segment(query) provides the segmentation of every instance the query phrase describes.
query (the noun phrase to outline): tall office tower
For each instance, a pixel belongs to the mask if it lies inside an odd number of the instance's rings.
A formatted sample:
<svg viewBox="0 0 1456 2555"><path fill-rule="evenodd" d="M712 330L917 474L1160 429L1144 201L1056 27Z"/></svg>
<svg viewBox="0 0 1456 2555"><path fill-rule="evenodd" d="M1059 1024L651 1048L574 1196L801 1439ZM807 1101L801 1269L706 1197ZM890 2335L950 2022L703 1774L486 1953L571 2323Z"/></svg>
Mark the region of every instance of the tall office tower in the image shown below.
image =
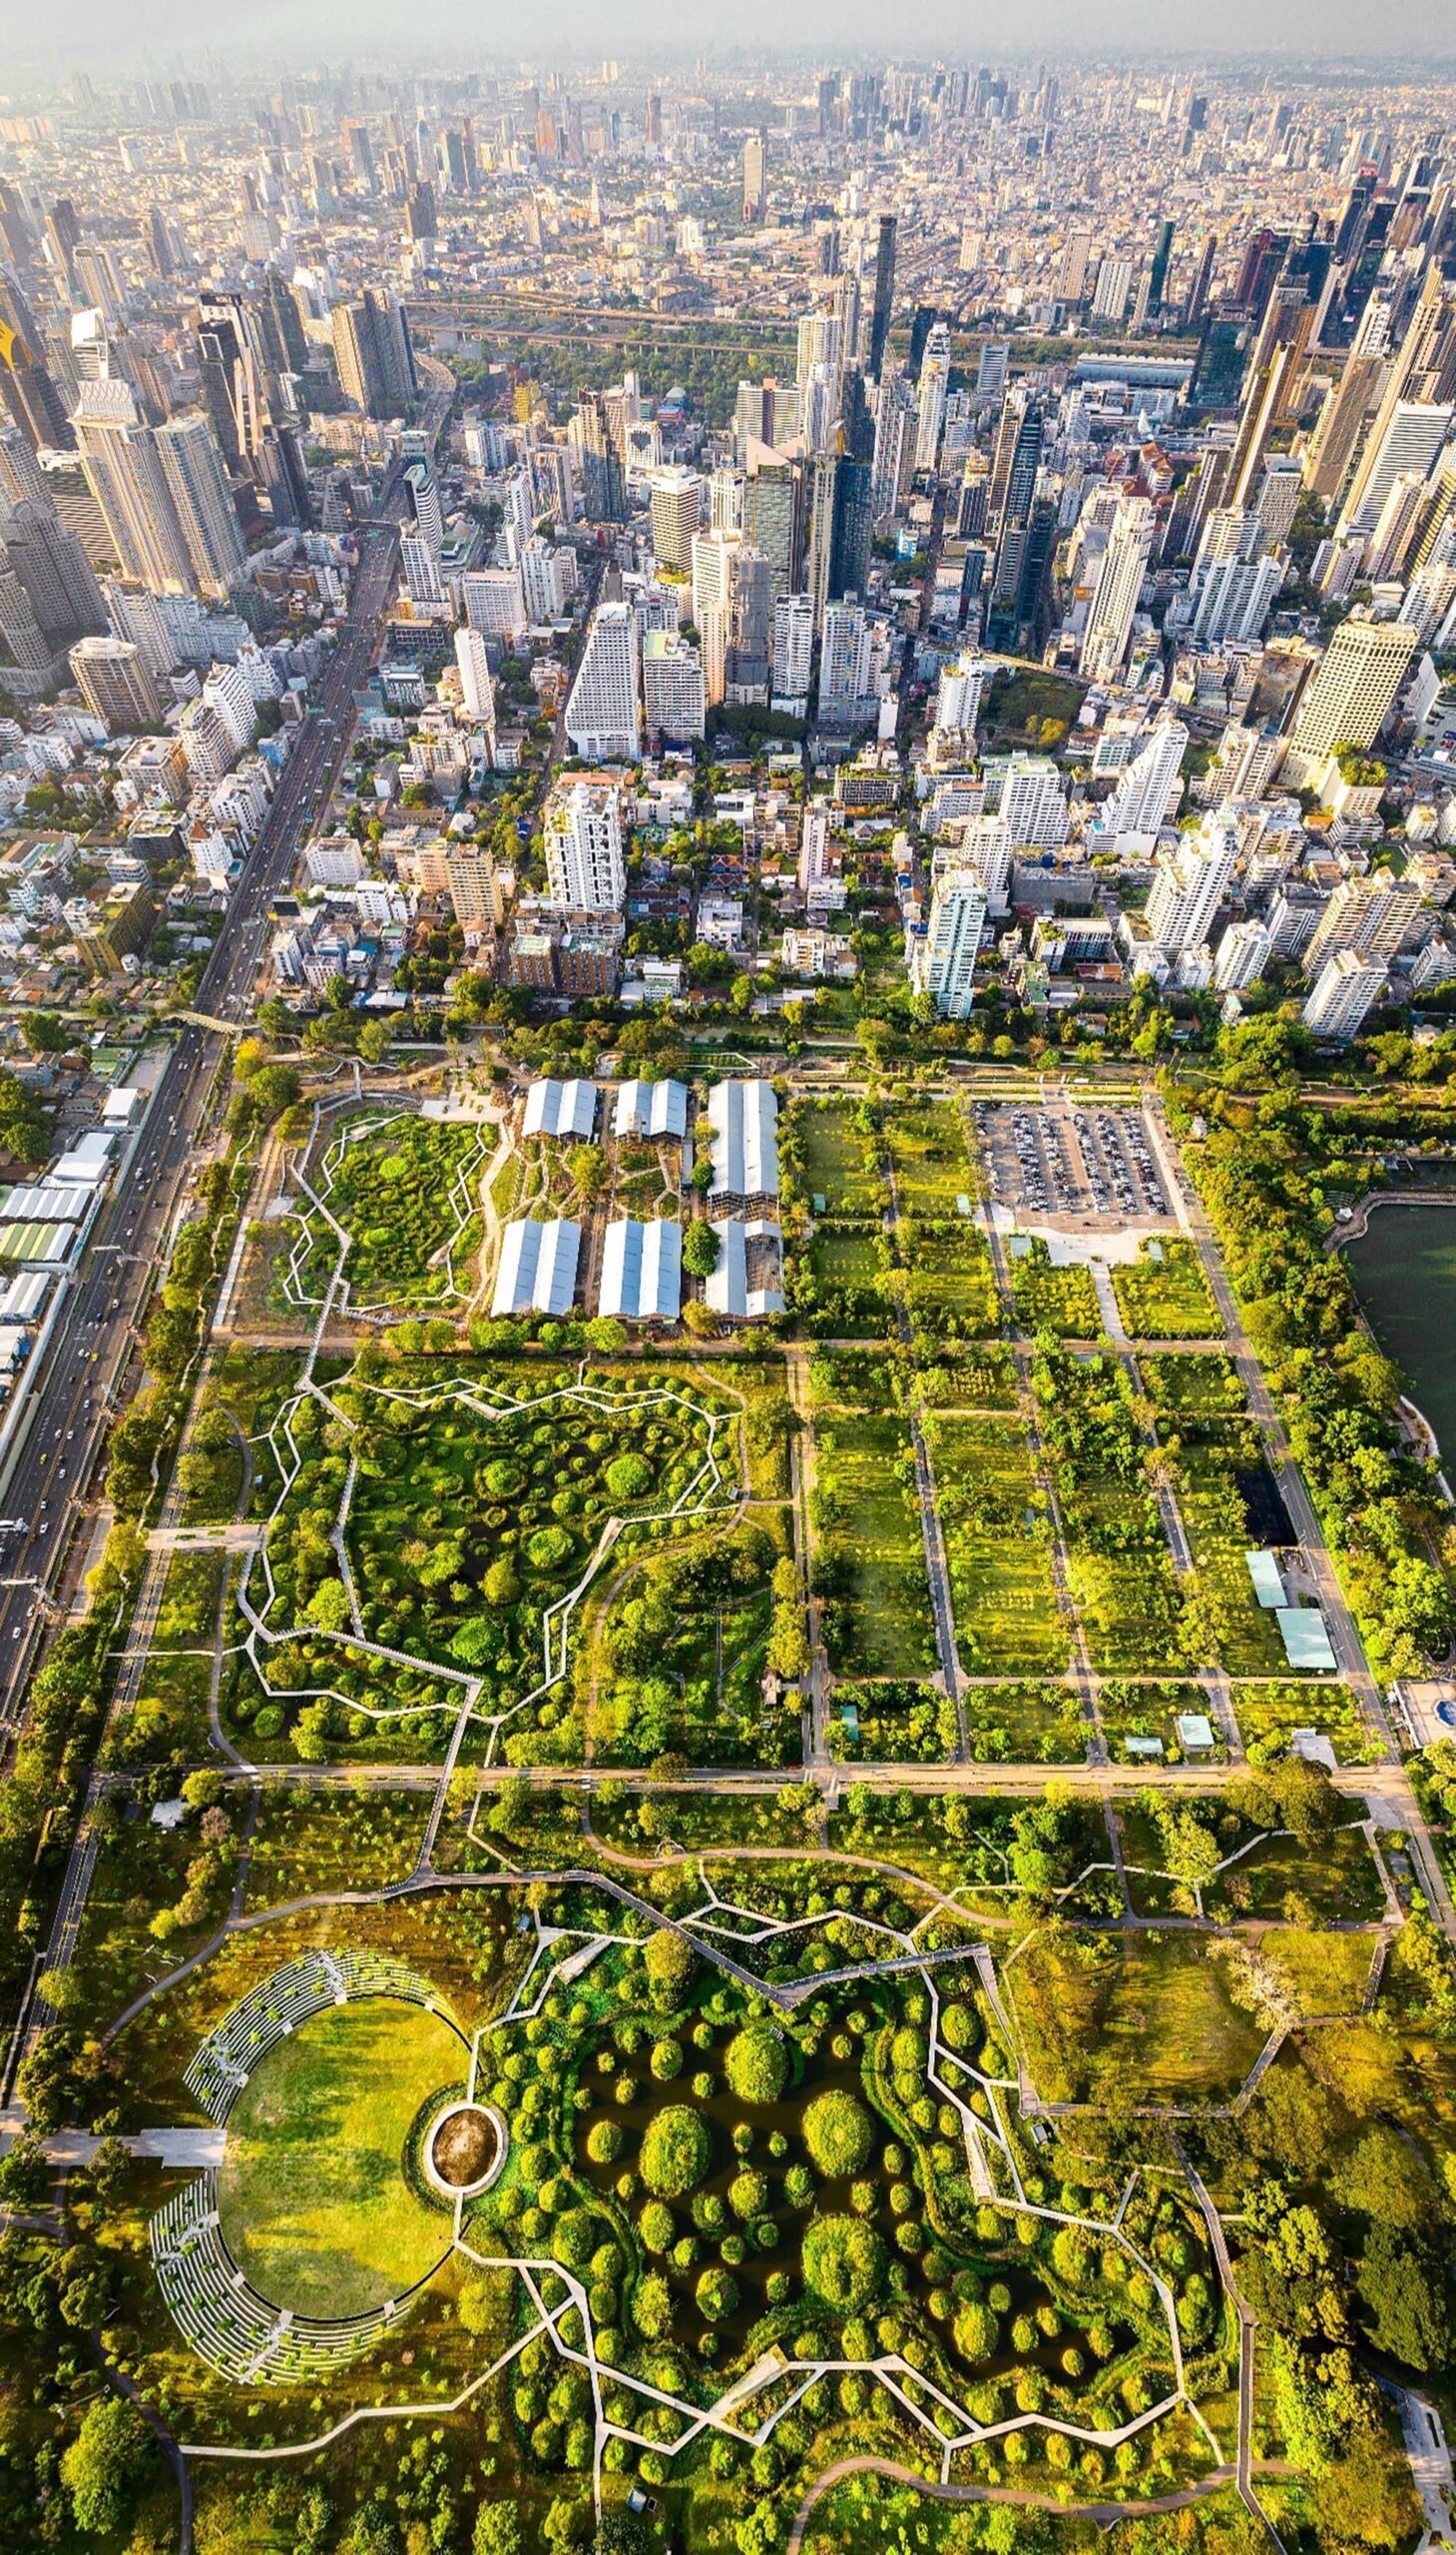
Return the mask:
<svg viewBox="0 0 1456 2555"><path fill-rule="evenodd" d="M1380 355L1360 355L1352 351L1346 358L1341 378L1327 393L1313 431L1304 446L1301 462L1305 481L1310 493L1326 503L1339 494L1357 446L1370 424L1381 397L1387 370L1386 360Z"/></svg>
<svg viewBox="0 0 1456 2555"><path fill-rule="evenodd" d="M17 574L0 564L0 687L20 698L35 699L55 685L64 665L41 632L28 593Z"/></svg>
<svg viewBox="0 0 1456 2555"><path fill-rule="evenodd" d="M638 621L633 609L624 602L601 603L594 615L567 708L565 726L575 752L590 761L640 760Z"/></svg>
<svg viewBox="0 0 1456 2555"><path fill-rule="evenodd" d="M727 613L730 605L733 562L739 545L739 535L715 528L695 535L692 546L692 619L701 630L706 613L715 611Z"/></svg>
<svg viewBox="0 0 1456 2555"><path fill-rule="evenodd" d="M736 468L722 467L714 471L709 481L709 524L712 529L734 534L741 533L744 490L744 474Z"/></svg>
<svg viewBox="0 0 1456 2555"><path fill-rule="evenodd" d="M1413 543L1430 492L1426 474L1414 470L1398 474L1391 484L1377 522L1365 547L1362 574L1372 586L1399 579L1403 574L1407 554Z"/></svg>
<svg viewBox="0 0 1456 2555"><path fill-rule="evenodd" d="M996 538L1007 523L1023 525L1029 520L1042 455L1045 421L1043 408L1023 383L1015 383L1006 392L993 453L987 507L987 531Z"/></svg>
<svg viewBox="0 0 1456 2555"><path fill-rule="evenodd" d="M742 218L745 224L757 225L763 221L766 208L767 157L766 136L762 131L748 135L745 141L742 158Z"/></svg>
<svg viewBox="0 0 1456 2555"><path fill-rule="evenodd" d="M356 302L336 304L332 314L333 349L342 391L351 404L367 415L382 419L409 412L417 395L418 383L406 318L397 301L378 298L366 288Z"/></svg>
<svg viewBox="0 0 1456 2555"><path fill-rule="evenodd" d="M245 563L245 550L217 440L207 419L199 410L171 419L155 433L156 448L195 582L201 592L221 598L229 593Z"/></svg>
<svg viewBox="0 0 1456 2555"><path fill-rule="evenodd" d="M1205 242L1196 265L1184 311L1184 325L1191 330L1201 327L1207 310L1218 246L1216 235L1211 233Z"/></svg>
<svg viewBox="0 0 1456 2555"><path fill-rule="evenodd" d="M155 268L160 278L167 279L174 273L176 261L168 224L160 207L154 204L148 211L146 227L148 245Z"/></svg>
<svg viewBox="0 0 1456 2555"><path fill-rule="evenodd" d="M871 314L868 370L875 380L881 379L889 339L893 306L897 238L897 216L883 212L878 218L873 298Z"/></svg>
<svg viewBox="0 0 1456 2555"><path fill-rule="evenodd" d="M46 478L38 462L34 448L18 427L10 424L0 424L0 499L12 505L28 502L43 505L51 503Z"/></svg>
<svg viewBox="0 0 1456 2555"><path fill-rule="evenodd" d="M797 464L787 460L760 464L756 469L750 467L745 489L743 528L744 540L768 559L773 600L799 589L802 577L804 522L804 474Z"/></svg>
<svg viewBox="0 0 1456 2555"><path fill-rule="evenodd" d="M1094 235L1090 225L1074 223L1069 230L1054 287L1055 297L1066 303L1079 303L1085 298L1088 272L1094 245Z"/></svg>
<svg viewBox="0 0 1456 2555"><path fill-rule="evenodd" d="M646 102L644 136L649 149L661 149L663 141L663 123L661 94L654 92L649 94Z"/></svg>
<svg viewBox="0 0 1456 2555"><path fill-rule="evenodd" d="M1424 484L1422 504L1405 557L1405 573L1416 572L1432 559L1456 513L1456 441L1444 450L1436 468Z"/></svg>
<svg viewBox="0 0 1456 2555"><path fill-rule="evenodd" d="M1181 768L1191 732L1178 719L1160 717L1140 751L1124 768L1114 792L1101 812L1101 823L1112 833L1156 835L1175 813L1181 793Z"/></svg>
<svg viewBox="0 0 1456 2555"><path fill-rule="evenodd" d="M106 608L98 581L78 540L64 525L45 497L14 500L0 493L0 560L21 579L42 635L54 651L66 648L87 633L100 633L107 628Z"/></svg>
<svg viewBox="0 0 1456 2555"><path fill-rule="evenodd" d="M1402 623L1377 623L1353 617L1336 628L1300 702L1291 742L1296 753L1321 758L1339 743L1363 750L1375 744L1405 679L1417 644L1415 631Z"/></svg>
<svg viewBox="0 0 1456 2555"><path fill-rule="evenodd" d="M93 636L82 639L71 652L71 669L89 710L113 732L131 732L156 727L162 719L162 705L155 684L137 646L111 636Z"/></svg>
<svg viewBox="0 0 1456 2555"><path fill-rule="evenodd" d="M1290 456L1277 455L1266 459L1253 507L1265 546L1273 549L1287 542L1303 491L1303 476L1299 463Z"/></svg>
<svg viewBox="0 0 1456 2555"><path fill-rule="evenodd" d="M589 522L618 522L627 520L626 481L621 448L613 429L606 399L601 392L584 388L579 394L577 408L567 425L568 445L575 462L584 519Z"/></svg>
<svg viewBox="0 0 1456 2555"><path fill-rule="evenodd" d="M493 733L495 726L495 698L486 642L481 633L467 625L456 630L454 644L456 661L461 683L463 708L470 718L480 722Z"/></svg>
<svg viewBox="0 0 1456 2555"><path fill-rule="evenodd" d="M863 595L867 584L873 533L870 466L838 452L817 457L813 473L807 581L817 620L821 620L825 605L849 594Z"/></svg>
<svg viewBox="0 0 1456 2555"><path fill-rule="evenodd" d="M71 448L75 441L62 396L40 352L42 336L18 279L8 267L0 270L0 391L6 408L33 448Z"/></svg>
<svg viewBox="0 0 1456 2555"><path fill-rule="evenodd" d="M626 878L620 790L611 782L574 777L561 782L547 806L544 830L550 901L557 905L578 912L619 911L625 899Z"/></svg>
<svg viewBox="0 0 1456 2555"><path fill-rule="evenodd" d="M938 760L952 754L974 755L976 726L989 670L974 649L965 648L953 665L946 665L941 671L933 730L934 749Z"/></svg>
<svg viewBox="0 0 1456 2555"><path fill-rule="evenodd" d="M1171 260L1175 232L1174 222L1166 219L1160 223L1158 237L1150 273L1148 300L1148 315L1155 317L1162 313L1166 290L1168 269Z"/></svg>
<svg viewBox="0 0 1456 2555"><path fill-rule="evenodd" d="M949 383L950 359L949 328L938 320L929 331L918 380L915 471L933 472L937 466Z"/></svg>
<svg viewBox="0 0 1456 2555"><path fill-rule="evenodd" d="M807 452L816 455L830 449L835 435L839 386L835 367L815 363L798 384L799 432Z"/></svg>
<svg viewBox="0 0 1456 2555"><path fill-rule="evenodd" d="M1147 922L1152 942L1173 954L1205 945L1218 908L1232 878L1239 848L1236 828L1222 809L1206 815L1196 833L1187 836L1176 848L1160 854L1147 909Z"/></svg>
<svg viewBox="0 0 1456 2555"><path fill-rule="evenodd" d="M810 687L813 638L813 613L809 598L804 595L781 596L773 607L772 702L775 707L791 702L806 704Z"/></svg>
<svg viewBox="0 0 1456 2555"><path fill-rule="evenodd" d="M350 121L345 128L347 142L356 186L363 193L373 196L377 191L377 179L370 137L366 126L359 122Z"/></svg>
<svg viewBox="0 0 1456 2555"><path fill-rule="evenodd" d="M428 180L420 179L411 189L406 203L405 214L407 236L412 242L422 243L435 239L438 233L438 219L434 189Z"/></svg>
<svg viewBox="0 0 1456 2555"><path fill-rule="evenodd" d="M404 482L410 503L411 515L421 534L438 558L443 549L445 537L445 521L437 482L429 462L421 457L407 464L404 474Z"/></svg>
<svg viewBox="0 0 1456 2555"><path fill-rule="evenodd" d="M802 402L805 386L816 372L827 377L832 385L832 395L837 406L838 380L845 353L843 329L839 310L831 308L803 312L797 323L795 376Z"/></svg>
<svg viewBox="0 0 1456 2555"><path fill-rule="evenodd" d="M871 502L875 521L885 520L896 512L910 482L913 466L916 409L914 397L905 376L896 369L882 371L874 396L874 439L871 464Z"/></svg>
<svg viewBox="0 0 1456 2555"><path fill-rule="evenodd" d="M257 448L266 411L261 361L247 305L240 293L206 295L200 302L195 323L200 356L204 404L229 468L234 471L249 466Z"/></svg>
<svg viewBox="0 0 1456 2555"><path fill-rule="evenodd" d="M1256 321L1261 320L1290 247L1289 236L1261 227L1253 233L1246 247L1232 298L1242 308L1251 312Z"/></svg>
<svg viewBox="0 0 1456 2555"><path fill-rule="evenodd" d="M1399 409L1448 405L1456 388L1452 373L1456 360L1456 323L1440 263L1431 258L1399 346L1388 363L1379 404L1353 468L1341 516L1341 525L1363 519L1368 500L1368 482L1386 464L1388 442ZM1390 463L1388 475L1407 464L1403 458Z"/></svg>
<svg viewBox="0 0 1456 2555"><path fill-rule="evenodd" d="M130 384L118 379L83 384L75 419L76 436L84 473L122 574L158 592L188 590L192 581L192 566L152 431L143 423Z"/></svg>
<svg viewBox="0 0 1456 2555"><path fill-rule="evenodd" d="M1304 358L1293 344L1275 344L1265 363L1249 365L1227 482L1226 503L1239 507L1247 505L1260 482L1270 437Z"/></svg>
<svg viewBox="0 0 1456 2555"><path fill-rule="evenodd" d="M277 266L268 266L258 317L268 369L274 377L304 371L309 359L309 350L296 298Z"/></svg>
<svg viewBox="0 0 1456 2555"><path fill-rule="evenodd" d="M443 605L447 599L438 553L417 525L403 530L400 541L400 567L404 589L414 607L435 607Z"/></svg>
<svg viewBox="0 0 1456 2555"><path fill-rule="evenodd" d="M81 224L72 199L62 197L56 201L45 221L45 234L60 272L69 287L72 277L75 255L81 239Z"/></svg>
<svg viewBox="0 0 1456 2555"><path fill-rule="evenodd" d="M1363 959L1356 951L1345 947L1327 958L1301 1011L1302 1024L1318 1036L1335 1042L1353 1039L1388 982L1385 966Z"/></svg>
<svg viewBox="0 0 1456 2555"><path fill-rule="evenodd" d="M1456 406L1399 401L1390 411L1378 439L1373 428L1336 526L1339 534L1351 529L1373 531L1396 477L1413 471L1424 478L1444 446L1456 414Z"/></svg>
<svg viewBox="0 0 1456 2555"><path fill-rule="evenodd" d="M946 869L935 880L925 937L912 953L911 980L915 991L928 995L944 1018L965 1018L971 1013L974 984L974 968L988 912L985 886L973 867Z"/></svg>
<svg viewBox="0 0 1456 2555"><path fill-rule="evenodd" d="M695 540L703 519L705 481L699 473L679 464L653 472L649 484L653 548L659 564L686 575L692 572Z"/></svg>
<svg viewBox="0 0 1456 2555"><path fill-rule="evenodd" d="M734 561L728 619L728 639L726 678L727 699L737 702L758 702L767 700L771 669L772 603L769 565L763 554L749 547L739 547Z"/></svg>
<svg viewBox="0 0 1456 2555"><path fill-rule="evenodd" d="M703 739L706 731L706 682L700 649L678 633L655 630L646 634L642 647L644 721L649 737L671 745L686 745ZM764 656L765 680L761 698L766 699L766 660Z"/></svg>
<svg viewBox="0 0 1456 2555"><path fill-rule="evenodd" d="M1126 662L1133 624L1152 547L1155 525L1153 505L1145 498L1121 499L1095 587L1079 661L1081 673L1094 683L1115 678Z"/></svg>

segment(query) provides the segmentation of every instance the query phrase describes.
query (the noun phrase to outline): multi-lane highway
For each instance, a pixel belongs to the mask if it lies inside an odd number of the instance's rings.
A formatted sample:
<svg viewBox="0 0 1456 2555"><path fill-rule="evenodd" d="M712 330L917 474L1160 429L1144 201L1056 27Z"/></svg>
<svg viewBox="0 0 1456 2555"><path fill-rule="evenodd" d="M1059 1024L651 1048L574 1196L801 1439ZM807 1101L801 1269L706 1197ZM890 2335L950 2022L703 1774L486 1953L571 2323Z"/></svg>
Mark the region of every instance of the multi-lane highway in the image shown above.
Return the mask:
<svg viewBox="0 0 1456 2555"><path fill-rule="evenodd" d="M219 1033L190 1023L177 1039L109 1203L97 1221L37 1390L29 1430L3 1496L4 1515L21 1525L0 1547L0 1726L15 1723L47 1616L45 1597L60 1563L135 1341L138 1318L165 1252L226 1047ZM290 877L301 835L330 788L349 738L353 695L367 675L393 588L401 473L397 464L385 484L380 517L362 529L347 622L328 661L318 695L274 791L266 819L236 886L223 929L195 996L197 1012L240 1022L247 1016L274 897Z"/></svg>

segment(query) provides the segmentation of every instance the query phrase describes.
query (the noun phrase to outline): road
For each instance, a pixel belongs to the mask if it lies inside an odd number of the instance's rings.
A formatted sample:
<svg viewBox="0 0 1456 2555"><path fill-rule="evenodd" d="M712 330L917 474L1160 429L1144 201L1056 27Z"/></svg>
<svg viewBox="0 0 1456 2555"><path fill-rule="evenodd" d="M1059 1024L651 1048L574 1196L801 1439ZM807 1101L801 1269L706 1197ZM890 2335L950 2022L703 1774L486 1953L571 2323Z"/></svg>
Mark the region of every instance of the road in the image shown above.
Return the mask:
<svg viewBox="0 0 1456 2555"><path fill-rule="evenodd" d="M14 1725L48 1620L45 1595L63 1561L75 1519L138 1339L138 1323L186 1195L197 1146L226 1049L225 1037L194 1022L181 1029L112 1197L101 1212L54 1339L26 1437L4 1496L5 1515L26 1522L4 1548L0 1600L0 1728ZM353 693L367 676L393 586L403 474L396 464L383 486L380 516L362 528L348 616L301 734L274 790L264 825L242 870L219 938L195 996L196 1009L220 1020L245 1020L269 925L270 906L291 875L301 835L326 796L349 740Z"/></svg>

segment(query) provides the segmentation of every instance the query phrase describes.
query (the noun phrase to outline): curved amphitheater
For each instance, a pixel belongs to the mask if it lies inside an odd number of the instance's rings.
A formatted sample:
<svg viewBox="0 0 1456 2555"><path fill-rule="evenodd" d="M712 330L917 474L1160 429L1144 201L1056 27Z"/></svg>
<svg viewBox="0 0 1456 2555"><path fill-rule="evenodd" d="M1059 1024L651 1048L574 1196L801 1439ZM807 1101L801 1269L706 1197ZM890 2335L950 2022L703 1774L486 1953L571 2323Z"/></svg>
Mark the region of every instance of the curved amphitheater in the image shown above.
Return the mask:
<svg viewBox="0 0 1456 2555"><path fill-rule="evenodd" d="M150 2223L149 2242L162 2296L184 2337L216 2372L239 2384L290 2384L321 2379L375 2342L407 2300L400 2297L352 2318L314 2319L274 2305L258 2294L231 2253L220 2222L218 2172L214 2167L173 2197ZM315 2014L364 1996L388 1996L440 2013L445 2010L428 1982L404 1963L370 1951L321 1949L282 1966L234 2006L201 2045L184 2080L197 2101L221 2127L226 2123L252 2072L267 2053Z"/></svg>

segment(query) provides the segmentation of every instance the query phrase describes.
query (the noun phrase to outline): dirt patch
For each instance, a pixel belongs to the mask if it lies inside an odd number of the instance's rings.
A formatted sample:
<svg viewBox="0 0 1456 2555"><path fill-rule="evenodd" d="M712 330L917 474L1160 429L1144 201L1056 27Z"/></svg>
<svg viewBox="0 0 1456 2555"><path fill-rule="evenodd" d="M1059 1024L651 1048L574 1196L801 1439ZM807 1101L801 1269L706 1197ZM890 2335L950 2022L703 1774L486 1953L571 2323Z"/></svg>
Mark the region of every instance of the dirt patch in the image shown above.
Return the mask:
<svg viewBox="0 0 1456 2555"><path fill-rule="evenodd" d="M464 2107L450 2112L434 2133L430 2152L431 2164L440 2181L455 2190L468 2190L486 2175L498 2151L498 2134L487 2112L473 2107Z"/></svg>

